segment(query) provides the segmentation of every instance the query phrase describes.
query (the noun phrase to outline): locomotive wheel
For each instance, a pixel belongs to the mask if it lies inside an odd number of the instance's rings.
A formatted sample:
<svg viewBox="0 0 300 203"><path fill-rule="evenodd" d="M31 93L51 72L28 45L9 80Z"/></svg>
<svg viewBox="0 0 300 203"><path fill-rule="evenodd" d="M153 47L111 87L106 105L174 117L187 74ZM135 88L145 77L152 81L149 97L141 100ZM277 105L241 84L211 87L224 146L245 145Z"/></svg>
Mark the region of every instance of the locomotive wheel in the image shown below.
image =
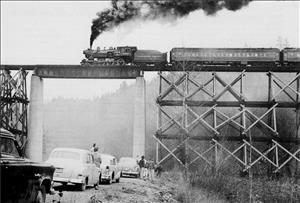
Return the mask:
<svg viewBox="0 0 300 203"><path fill-rule="evenodd" d="M120 58L118 59L117 60L117 64L122 65L126 64L125 63L124 59Z"/></svg>

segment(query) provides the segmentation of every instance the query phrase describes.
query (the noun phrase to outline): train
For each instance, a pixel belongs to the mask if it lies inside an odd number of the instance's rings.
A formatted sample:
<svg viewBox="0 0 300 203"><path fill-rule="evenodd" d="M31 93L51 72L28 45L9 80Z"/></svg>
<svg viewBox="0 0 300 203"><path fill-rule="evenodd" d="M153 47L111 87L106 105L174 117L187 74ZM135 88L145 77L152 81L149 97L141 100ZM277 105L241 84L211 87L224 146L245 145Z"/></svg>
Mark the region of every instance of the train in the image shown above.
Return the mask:
<svg viewBox="0 0 300 203"><path fill-rule="evenodd" d="M121 46L115 48L111 47L107 49L100 49L98 46L96 50L90 49L84 50L83 53L85 55L85 59L82 60L81 64L84 65L129 65L133 64L146 65L158 65L162 64L162 65L167 63L167 53L162 53L156 50L138 50L137 47L131 46Z"/></svg>
<svg viewBox="0 0 300 203"><path fill-rule="evenodd" d="M83 53L85 57L80 64L85 65L145 65L150 66L172 64L183 62L191 62L197 65L244 65L248 66L255 65L277 66L300 65L300 48L285 48L281 50L276 48L173 48L169 53L169 61L168 58L168 54L155 50L140 50L133 46L121 46L115 48L111 47L107 49L100 49L99 46L96 50L90 49L84 50Z"/></svg>

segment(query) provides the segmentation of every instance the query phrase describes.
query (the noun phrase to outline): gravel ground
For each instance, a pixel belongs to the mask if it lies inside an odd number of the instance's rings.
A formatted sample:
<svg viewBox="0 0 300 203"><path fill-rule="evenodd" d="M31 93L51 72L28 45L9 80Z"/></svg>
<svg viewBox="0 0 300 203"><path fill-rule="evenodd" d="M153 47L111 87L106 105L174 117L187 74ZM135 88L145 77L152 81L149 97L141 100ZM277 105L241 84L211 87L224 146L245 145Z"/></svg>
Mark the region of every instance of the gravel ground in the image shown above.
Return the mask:
<svg viewBox="0 0 300 203"><path fill-rule="evenodd" d="M106 184L101 184L98 190L95 190L95 188L88 188L82 192L77 190L73 185L64 186L57 186L53 188L56 190L63 190L63 196L60 201L62 203L72 202L73 203L104 203L108 202L121 203L140 203L165 202L178 203L174 198L176 185L172 185L172 183L170 183L156 179L152 182L148 180L145 180L133 178L121 178L119 183L114 183L110 185ZM58 195L51 196L47 196L47 203L57 202L59 199Z"/></svg>

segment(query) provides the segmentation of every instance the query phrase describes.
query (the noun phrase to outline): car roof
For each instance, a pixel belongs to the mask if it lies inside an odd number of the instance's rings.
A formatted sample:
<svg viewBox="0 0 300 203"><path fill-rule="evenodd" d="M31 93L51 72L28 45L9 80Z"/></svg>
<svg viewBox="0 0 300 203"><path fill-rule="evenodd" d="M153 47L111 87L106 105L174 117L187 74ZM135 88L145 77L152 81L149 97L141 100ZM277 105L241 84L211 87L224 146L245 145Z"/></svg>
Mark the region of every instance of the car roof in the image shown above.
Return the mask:
<svg viewBox="0 0 300 203"><path fill-rule="evenodd" d="M128 159L137 160L133 157L121 157L120 160L123 159Z"/></svg>
<svg viewBox="0 0 300 203"><path fill-rule="evenodd" d="M98 153L101 157L102 158L106 157L104 158L111 158L109 159L115 158L115 157L109 154L106 154Z"/></svg>
<svg viewBox="0 0 300 203"><path fill-rule="evenodd" d="M57 151L63 151L76 152L81 154L85 154L91 152L88 150L76 148L54 148L52 151L52 152Z"/></svg>

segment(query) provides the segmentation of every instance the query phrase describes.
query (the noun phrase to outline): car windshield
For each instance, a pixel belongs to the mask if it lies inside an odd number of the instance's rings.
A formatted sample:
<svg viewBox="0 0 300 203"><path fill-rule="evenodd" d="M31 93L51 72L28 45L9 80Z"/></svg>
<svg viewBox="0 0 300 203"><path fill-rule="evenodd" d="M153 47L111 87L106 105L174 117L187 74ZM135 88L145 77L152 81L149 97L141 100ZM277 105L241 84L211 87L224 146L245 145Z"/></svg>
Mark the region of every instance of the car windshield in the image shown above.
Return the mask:
<svg viewBox="0 0 300 203"><path fill-rule="evenodd" d="M55 158L53 159L57 158L66 159L76 160L80 160L80 154L76 152L66 151L55 151L51 154L50 158Z"/></svg>
<svg viewBox="0 0 300 203"><path fill-rule="evenodd" d="M8 155L18 157L20 156L17 149L13 139L8 138L0 137L0 149L1 155Z"/></svg>
<svg viewBox="0 0 300 203"><path fill-rule="evenodd" d="M135 159L131 158L121 158L120 161L121 164L125 164L129 165L129 164L133 165L137 163Z"/></svg>

